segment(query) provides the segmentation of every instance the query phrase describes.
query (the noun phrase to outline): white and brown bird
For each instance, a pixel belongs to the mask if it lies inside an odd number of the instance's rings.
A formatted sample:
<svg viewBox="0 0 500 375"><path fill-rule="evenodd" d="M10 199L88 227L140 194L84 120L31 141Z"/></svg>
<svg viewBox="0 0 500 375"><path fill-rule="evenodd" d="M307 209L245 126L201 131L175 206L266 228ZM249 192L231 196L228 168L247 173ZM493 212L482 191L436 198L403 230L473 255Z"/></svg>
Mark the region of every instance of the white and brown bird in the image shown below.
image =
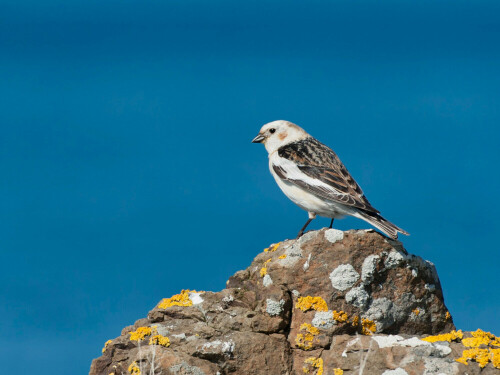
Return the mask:
<svg viewBox="0 0 500 375"><path fill-rule="evenodd" d="M264 125L257 136L253 139L252 143L263 143L269 155L269 168L278 185L288 198L300 207L308 212L309 219L299 232L298 237L302 235L309 223L318 215L332 219L330 225L331 229L334 218L341 218L347 215L364 220L394 239L398 238L398 232L408 236L407 232L383 218L377 210L368 201L360 187L349 173L334 151L314 138L297 125L287 121L279 120Z"/></svg>

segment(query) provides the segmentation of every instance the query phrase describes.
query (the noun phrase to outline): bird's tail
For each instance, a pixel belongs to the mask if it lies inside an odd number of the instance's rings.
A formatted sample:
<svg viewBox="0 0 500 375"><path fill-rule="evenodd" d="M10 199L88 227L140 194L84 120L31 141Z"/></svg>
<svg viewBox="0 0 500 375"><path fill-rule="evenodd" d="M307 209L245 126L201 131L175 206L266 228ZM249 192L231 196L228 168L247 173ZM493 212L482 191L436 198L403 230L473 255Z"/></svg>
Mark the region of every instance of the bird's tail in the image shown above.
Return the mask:
<svg viewBox="0 0 500 375"><path fill-rule="evenodd" d="M360 218L366 221L393 239L398 239L398 232L405 235L409 235L409 233L390 222L377 213L368 212L364 211L358 211L359 217Z"/></svg>

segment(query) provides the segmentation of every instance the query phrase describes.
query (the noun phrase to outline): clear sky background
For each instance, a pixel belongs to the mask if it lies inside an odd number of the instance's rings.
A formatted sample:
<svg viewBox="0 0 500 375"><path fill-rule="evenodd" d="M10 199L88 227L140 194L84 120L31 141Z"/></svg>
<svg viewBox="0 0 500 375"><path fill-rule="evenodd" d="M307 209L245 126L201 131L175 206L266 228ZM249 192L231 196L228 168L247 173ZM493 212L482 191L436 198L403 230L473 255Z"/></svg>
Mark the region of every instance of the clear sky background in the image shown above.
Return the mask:
<svg viewBox="0 0 500 375"><path fill-rule="evenodd" d="M0 5L0 243L2 270L0 274L0 357L4 366L20 374L85 374L107 339L118 337L123 327L144 316L160 300L185 288L219 291L233 273L248 266L255 255L272 242L294 237L308 216L281 193L269 173L264 147L249 143L264 123L281 118L295 122L335 150L373 203L385 216L412 234L402 240L409 251L436 263L447 304L459 329L484 329L500 335L499 269L500 101L500 2L496 1L194 1L1 0ZM335 224L338 229L369 228L367 223L347 218ZM327 219L316 219L309 228L318 229L329 224Z"/></svg>

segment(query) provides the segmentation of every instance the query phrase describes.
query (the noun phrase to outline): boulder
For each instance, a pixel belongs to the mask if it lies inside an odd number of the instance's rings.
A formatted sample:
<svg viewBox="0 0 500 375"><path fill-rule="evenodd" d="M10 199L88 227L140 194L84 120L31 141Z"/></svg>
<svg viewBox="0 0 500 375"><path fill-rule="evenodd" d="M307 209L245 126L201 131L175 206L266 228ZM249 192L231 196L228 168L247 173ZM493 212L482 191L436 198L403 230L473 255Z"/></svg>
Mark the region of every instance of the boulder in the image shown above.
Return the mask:
<svg viewBox="0 0 500 375"><path fill-rule="evenodd" d="M371 230L343 232L332 228L305 233L300 239L273 244L258 255L246 270L239 271L228 280L226 289L216 293L184 290L177 295L164 299L144 318L123 329L121 336L106 343L102 356L92 362L90 375L129 374L290 374L338 375L343 374L389 375L446 374L498 374L500 366L499 340L485 332L465 333L455 330L452 317L445 305L439 278L433 264L407 252L400 243Z"/></svg>

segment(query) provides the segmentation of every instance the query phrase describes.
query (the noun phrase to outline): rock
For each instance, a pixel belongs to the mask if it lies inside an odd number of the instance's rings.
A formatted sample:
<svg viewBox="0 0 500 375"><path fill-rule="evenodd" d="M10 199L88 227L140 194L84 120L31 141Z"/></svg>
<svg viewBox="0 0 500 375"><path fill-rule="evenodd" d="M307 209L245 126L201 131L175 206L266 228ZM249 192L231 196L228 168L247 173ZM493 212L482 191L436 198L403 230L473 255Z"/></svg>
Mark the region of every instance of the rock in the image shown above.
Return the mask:
<svg viewBox="0 0 500 375"><path fill-rule="evenodd" d="M289 240L272 246L258 255L247 269L236 273L227 283L227 288L217 293L188 291L161 301L146 317L123 330L121 336L107 343L102 356L92 362L90 374L200 374L318 374L363 373L376 375L451 374L478 374L481 369L476 365L456 362L467 348L460 342L459 333L427 340L445 340L445 342L430 342L422 340L423 336L450 332L456 328L444 303L441 287L434 264L406 252L401 244L372 231L340 231L332 229L307 232L298 240ZM498 373L490 360L480 374ZM461 361L467 363L484 360L480 355Z"/></svg>

